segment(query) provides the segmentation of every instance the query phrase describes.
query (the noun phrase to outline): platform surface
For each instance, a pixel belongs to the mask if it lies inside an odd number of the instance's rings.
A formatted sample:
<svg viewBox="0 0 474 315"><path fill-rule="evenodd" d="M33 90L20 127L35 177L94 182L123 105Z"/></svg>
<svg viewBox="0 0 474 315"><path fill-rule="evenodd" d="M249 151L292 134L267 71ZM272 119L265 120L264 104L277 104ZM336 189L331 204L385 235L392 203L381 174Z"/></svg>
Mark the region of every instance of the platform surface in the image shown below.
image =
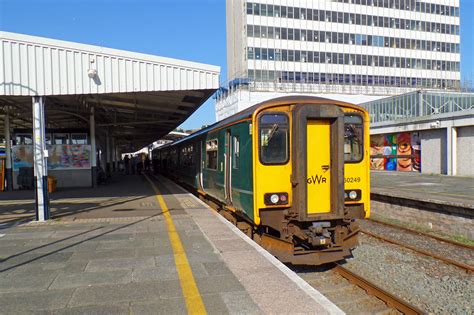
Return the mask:
<svg viewBox="0 0 474 315"><path fill-rule="evenodd" d="M0 231L0 314L22 314L26 313L57 314L180 314L204 309L209 314L286 314L290 313L319 314L342 314L340 310L274 258L250 240L218 214L178 186L161 177L153 180L151 184L145 176L124 176L96 189L81 189L54 194L52 205L53 220L43 223L23 223L33 215L33 203L25 192L14 194L17 199L0 200L0 217L3 221ZM161 192L158 198L153 185Z"/></svg>
<svg viewBox="0 0 474 315"><path fill-rule="evenodd" d="M429 175L411 172L371 171L371 192L375 193L427 201L463 206L474 209L474 178L470 177L465 177L438 175Z"/></svg>

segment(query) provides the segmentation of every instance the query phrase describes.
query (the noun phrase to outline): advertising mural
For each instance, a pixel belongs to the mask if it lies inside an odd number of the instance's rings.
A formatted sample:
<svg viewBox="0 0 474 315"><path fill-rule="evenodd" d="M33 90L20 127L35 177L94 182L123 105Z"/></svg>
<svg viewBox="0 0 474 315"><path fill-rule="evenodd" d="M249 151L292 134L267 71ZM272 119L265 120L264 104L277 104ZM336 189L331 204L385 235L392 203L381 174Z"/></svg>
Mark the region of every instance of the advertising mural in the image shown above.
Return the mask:
<svg viewBox="0 0 474 315"><path fill-rule="evenodd" d="M47 161L48 161L48 170L63 170L86 169L90 169L91 167L90 161L91 151L91 145L47 145L48 155ZM12 147L13 171L19 171L20 167L33 167L33 145L17 145Z"/></svg>
<svg viewBox="0 0 474 315"><path fill-rule="evenodd" d="M12 153L13 171L18 171L22 167L33 167L33 146L31 145L17 145L12 147Z"/></svg>
<svg viewBox="0 0 474 315"><path fill-rule="evenodd" d="M419 137L419 133L413 132L414 133L407 132L403 133L382 135L371 135L371 169L380 170L410 172L421 172L421 142Z"/></svg>

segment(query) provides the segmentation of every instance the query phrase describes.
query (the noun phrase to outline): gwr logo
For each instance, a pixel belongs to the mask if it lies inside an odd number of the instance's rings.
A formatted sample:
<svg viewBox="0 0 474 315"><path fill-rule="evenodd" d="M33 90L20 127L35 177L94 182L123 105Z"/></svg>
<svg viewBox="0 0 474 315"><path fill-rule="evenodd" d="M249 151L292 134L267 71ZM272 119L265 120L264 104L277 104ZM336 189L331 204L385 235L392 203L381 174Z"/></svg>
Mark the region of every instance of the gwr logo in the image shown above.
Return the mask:
<svg viewBox="0 0 474 315"><path fill-rule="evenodd" d="M321 175L316 175L314 176L309 177L311 178L307 178L307 184L316 184L327 183L327 178Z"/></svg>

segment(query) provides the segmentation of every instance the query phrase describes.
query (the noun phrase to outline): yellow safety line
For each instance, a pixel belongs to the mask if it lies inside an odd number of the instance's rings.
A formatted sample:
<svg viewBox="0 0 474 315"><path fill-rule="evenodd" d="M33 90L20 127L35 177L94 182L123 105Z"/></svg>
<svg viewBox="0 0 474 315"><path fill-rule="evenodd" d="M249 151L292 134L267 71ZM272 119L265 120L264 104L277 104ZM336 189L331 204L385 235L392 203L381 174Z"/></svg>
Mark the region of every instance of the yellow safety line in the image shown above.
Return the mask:
<svg viewBox="0 0 474 315"><path fill-rule="evenodd" d="M145 177L149 182L153 188L156 194L156 198L162 210L168 229L168 234L173 250L175 263L177 270L183 294L188 312L188 314L207 314L206 310L196 283L183 246L166 203L159 190L146 174Z"/></svg>

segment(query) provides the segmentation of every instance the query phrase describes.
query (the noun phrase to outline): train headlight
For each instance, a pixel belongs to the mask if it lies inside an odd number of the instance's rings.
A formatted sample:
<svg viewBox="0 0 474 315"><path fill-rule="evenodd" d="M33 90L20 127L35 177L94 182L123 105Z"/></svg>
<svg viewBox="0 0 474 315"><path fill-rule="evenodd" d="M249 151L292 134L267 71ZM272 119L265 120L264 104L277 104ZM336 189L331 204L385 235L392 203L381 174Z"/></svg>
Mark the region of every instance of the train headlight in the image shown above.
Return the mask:
<svg viewBox="0 0 474 315"><path fill-rule="evenodd" d="M361 190L357 189L353 189L355 190L345 190L344 195L345 202L346 201L357 201L361 200L361 195L362 197Z"/></svg>
<svg viewBox="0 0 474 315"><path fill-rule="evenodd" d="M349 198L353 200L355 200L357 197L357 192L355 191L350 191L349 194Z"/></svg>
<svg viewBox="0 0 474 315"><path fill-rule="evenodd" d="M273 194L270 196L270 200L273 204L277 204L280 198L279 197L277 194Z"/></svg>
<svg viewBox="0 0 474 315"><path fill-rule="evenodd" d="M269 206L278 205L287 205L288 203L288 193L268 193L264 195L264 201L265 205L271 205Z"/></svg>

